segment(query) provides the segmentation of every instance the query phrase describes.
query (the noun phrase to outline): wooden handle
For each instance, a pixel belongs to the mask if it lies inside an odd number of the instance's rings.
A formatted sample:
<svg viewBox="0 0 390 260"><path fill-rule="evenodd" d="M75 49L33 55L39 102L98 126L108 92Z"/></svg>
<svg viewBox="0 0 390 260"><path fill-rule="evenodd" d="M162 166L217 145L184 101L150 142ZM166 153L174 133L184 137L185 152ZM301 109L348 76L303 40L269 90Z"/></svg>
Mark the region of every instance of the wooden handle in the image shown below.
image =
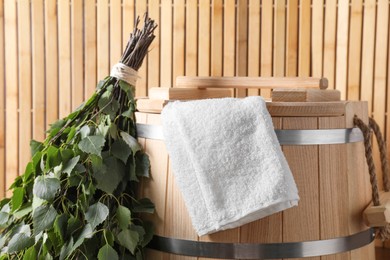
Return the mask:
<svg viewBox="0 0 390 260"><path fill-rule="evenodd" d="M364 220L365 221L367 226L374 227L378 227L385 226L390 223L390 192L385 192L381 191L379 195L380 197L380 204L379 206L375 206L374 207L372 203L364 210L363 216Z"/></svg>
<svg viewBox="0 0 390 260"><path fill-rule="evenodd" d="M325 78L299 77L200 77L180 76L176 78L176 85L179 87L187 87L210 88L232 88L243 89L252 88L263 89L286 88L313 88L326 89L328 86L328 80Z"/></svg>

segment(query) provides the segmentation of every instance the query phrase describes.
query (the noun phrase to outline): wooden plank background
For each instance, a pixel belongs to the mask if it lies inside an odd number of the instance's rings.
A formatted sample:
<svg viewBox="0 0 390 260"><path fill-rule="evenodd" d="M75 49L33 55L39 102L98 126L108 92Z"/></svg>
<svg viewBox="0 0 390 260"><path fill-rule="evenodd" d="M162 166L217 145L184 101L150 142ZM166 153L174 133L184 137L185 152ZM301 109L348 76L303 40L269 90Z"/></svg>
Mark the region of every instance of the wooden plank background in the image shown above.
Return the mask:
<svg viewBox="0 0 390 260"><path fill-rule="evenodd" d="M5 192L16 176L22 173L29 158L29 139L43 140L48 125L58 118L66 115L91 95L97 82L108 74L112 65L118 60L134 24L134 17L148 11L158 24L155 41L139 73L141 77L136 88L138 96L146 96L150 87L174 87L175 77L180 75L271 76L305 76L328 77L330 87L341 91L343 99L368 101L370 114L377 120L388 141L390 137L390 121L387 112L390 108L390 97L389 6L388 0L215 0L33 0L0 0L0 198L10 193ZM238 96L261 94L268 97L270 91L240 90Z"/></svg>

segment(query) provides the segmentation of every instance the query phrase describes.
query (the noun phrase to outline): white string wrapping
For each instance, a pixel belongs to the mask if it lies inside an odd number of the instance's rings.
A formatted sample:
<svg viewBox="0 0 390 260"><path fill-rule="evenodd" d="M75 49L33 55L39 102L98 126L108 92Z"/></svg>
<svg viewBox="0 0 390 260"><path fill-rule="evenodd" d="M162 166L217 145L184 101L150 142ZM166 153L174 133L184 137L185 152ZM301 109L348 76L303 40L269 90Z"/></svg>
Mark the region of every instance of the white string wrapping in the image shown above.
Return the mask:
<svg viewBox="0 0 390 260"><path fill-rule="evenodd" d="M136 82L138 78L141 78L138 76L138 72L132 68L122 63L118 63L114 65L111 71L110 76L111 76L124 81L133 86L136 86Z"/></svg>

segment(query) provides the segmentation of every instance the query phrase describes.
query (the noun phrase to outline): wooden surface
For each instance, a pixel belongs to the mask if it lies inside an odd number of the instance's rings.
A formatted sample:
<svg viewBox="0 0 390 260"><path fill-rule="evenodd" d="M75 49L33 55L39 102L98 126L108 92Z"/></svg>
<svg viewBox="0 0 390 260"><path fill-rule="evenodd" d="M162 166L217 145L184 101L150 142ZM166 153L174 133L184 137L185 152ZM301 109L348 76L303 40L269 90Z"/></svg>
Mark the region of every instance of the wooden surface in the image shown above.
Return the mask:
<svg viewBox="0 0 390 260"><path fill-rule="evenodd" d="M283 152L287 159L299 192L300 200L298 206L287 210L283 212L283 241L295 242L307 240L317 240L321 239L320 232L320 219L321 215L320 202L320 193L317 187L322 183L318 173L321 161L313 158L319 158L319 146L315 145L307 146L283 146ZM283 118L283 129L318 129L318 117L291 117L289 118ZM320 257L311 257L310 260L320 260Z"/></svg>
<svg viewBox="0 0 390 260"><path fill-rule="evenodd" d="M295 116L298 114L301 116L341 116L345 114L345 101L340 102L325 102L320 105L316 102L266 102L269 113L273 116ZM164 99L138 99L137 103L137 107L139 111L143 112L160 113L163 108L169 101Z"/></svg>
<svg viewBox="0 0 390 260"><path fill-rule="evenodd" d="M364 211L363 214L366 225L367 225L371 227L381 227L385 226L390 223L390 192L381 192L380 195L380 205L376 206L374 206L372 202L369 205Z"/></svg>
<svg viewBox="0 0 390 260"><path fill-rule="evenodd" d="M336 13L337 5L337 0L327 0L325 4L324 30L324 57L323 76L327 78L329 82L329 88L334 89L335 87L335 74L336 40L336 27L337 11Z"/></svg>
<svg viewBox="0 0 390 260"><path fill-rule="evenodd" d="M274 89L272 92L272 101L275 102L321 102L336 101L340 101L340 92L337 90L328 90L306 89Z"/></svg>
<svg viewBox="0 0 390 260"><path fill-rule="evenodd" d="M19 139L18 132L19 126L18 121L18 98L19 94L18 87L18 67L17 62L18 58L17 49L17 20L16 11L17 9L15 1L8 0L4 2L4 33L8 36L4 38L5 57L4 66L6 63L5 77L7 80L5 86L5 131L6 135L4 139L5 141L5 175L0 179L5 179L5 191L12 184L14 179L18 176L19 172L18 163L19 165ZM11 195L8 191L6 195Z"/></svg>
<svg viewBox="0 0 390 260"><path fill-rule="evenodd" d="M188 100L197 99L216 98L231 97L233 93L232 90L226 89L209 89L187 88L151 88L149 91L149 99L172 100Z"/></svg>
<svg viewBox="0 0 390 260"><path fill-rule="evenodd" d="M44 61L45 57L44 50L44 23L43 0L32 1L31 12L31 18L34 25L32 32L32 94L33 92L32 108L35 112L32 117L32 138L41 140L44 138L45 128L45 75L44 71L45 67Z"/></svg>
<svg viewBox="0 0 390 260"><path fill-rule="evenodd" d="M251 55L248 55L248 76L252 77L256 77L260 76L260 48L257 46L260 46L260 30L258 30L258 26L260 22L260 1L254 0L250 0L249 5L248 38L249 38L248 43L248 50ZM259 95L259 89L248 89L248 95Z"/></svg>
<svg viewBox="0 0 390 260"><path fill-rule="evenodd" d="M71 37L70 18L70 5L69 0L65 0L63 1L59 1L57 6L58 10L58 52L59 60L58 58L59 66L59 105L59 117L61 118L66 116L72 111L72 107L71 101L72 97L71 86L71 46L70 41ZM99 51L105 52L104 49ZM108 68L108 64L106 67Z"/></svg>
<svg viewBox="0 0 390 260"><path fill-rule="evenodd" d="M18 63L20 68L18 77L20 85L19 94L19 109L20 113L19 124L26 123L27 126L32 124L31 110L32 108L32 87L31 80L32 82L31 67L31 41L30 22L29 1L25 0L23 1L19 1L17 5L18 19ZM23 147L28 147L32 136L31 128L19 132L19 149L23 149ZM24 169L25 165L29 162L30 156L29 154L25 152L20 154L19 169Z"/></svg>
<svg viewBox="0 0 390 260"><path fill-rule="evenodd" d="M176 87L194 87L205 88L209 87L216 88L226 88L233 87L238 89L255 88L261 89L262 88L266 89L281 88L311 88L326 89L328 85L328 81L324 78L302 77L271 77L267 76L261 77L199 77L181 76L176 78Z"/></svg>
<svg viewBox="0 0 390 260"><path fill-rule="evenodd" d="M4 196L5 192L5 138L5 98L5 88L4 81L0 81L0 114L3 116L0 116L0 196ZM4 2L0 2L0 49L4 49ZM5 57L3 52L0 52L0 78L4 78Z"/></svg>
<svg viewBox="0 0 390 260"><path fill-rule="evenodd" d="M380 247L376 248L375 252L376 258L376 260L386 260L390 259L390 249L384 248L378 248Z"/></svg>

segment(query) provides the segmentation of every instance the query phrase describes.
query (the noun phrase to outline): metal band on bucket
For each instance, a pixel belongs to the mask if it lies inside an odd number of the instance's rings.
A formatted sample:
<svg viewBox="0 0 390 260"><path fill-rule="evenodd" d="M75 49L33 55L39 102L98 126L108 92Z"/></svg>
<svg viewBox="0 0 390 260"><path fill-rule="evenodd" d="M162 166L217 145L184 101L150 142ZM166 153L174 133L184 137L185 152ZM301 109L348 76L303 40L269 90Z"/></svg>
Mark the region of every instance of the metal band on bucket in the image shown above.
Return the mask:
<svg viewBox="0 0 390 260"><path fill-rule="evenodd" d="M374 229L371 228L364 231L348 236L324 240L284 243L264 243L260 244L238 243L227 243L205 242L187 240L171 238L159 236L155 236L148 247L156 250L179 255L203 257L208 258L233 259L269 259L288 258L311 257L335 254L352 250L368 245L373 241L375 236Z"/></svg>
<svg viewBox="0 0 390 260"><path fill-rule="evenodd" d="M363 142L363 136L361 131L357 128L345 128L341 129L323 129L301 130L284 130L276 129L275 132L278 138L280 145L311 145L334 144L341 144L359 142ZM139 124L138 122L137 127L137 131L138 137L149 139L164 140L162 129L162 126L158 125Z"/></svg>

